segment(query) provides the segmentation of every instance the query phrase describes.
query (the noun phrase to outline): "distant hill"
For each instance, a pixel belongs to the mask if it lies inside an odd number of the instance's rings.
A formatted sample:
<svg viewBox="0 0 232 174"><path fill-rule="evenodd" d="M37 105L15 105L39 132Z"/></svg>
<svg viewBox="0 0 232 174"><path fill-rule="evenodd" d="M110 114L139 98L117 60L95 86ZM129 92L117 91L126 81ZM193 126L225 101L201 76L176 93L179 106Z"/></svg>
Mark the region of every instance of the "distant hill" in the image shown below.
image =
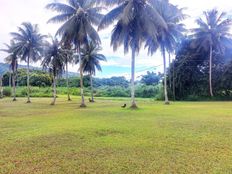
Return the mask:
<svg viewBox="0 0 232 174"><path fill-rule="evenodd" d="M3 74L7 72L8 70L9 72L9 64L1 63L0 64L0 74ZM69 73L70 78L71 77L76 76L78 76L78 73L70 72ZM42 68L30 66L30 69L33 70L42 70ZM28 67L25 65L19 65L19 69L25 69Z"/></svg>
<svg viewBox="0 0 232 174"><path fill-rule="evenodd" d="M3 74L9 70L9 65L8 64L0 63L0 74Z"/></svg>

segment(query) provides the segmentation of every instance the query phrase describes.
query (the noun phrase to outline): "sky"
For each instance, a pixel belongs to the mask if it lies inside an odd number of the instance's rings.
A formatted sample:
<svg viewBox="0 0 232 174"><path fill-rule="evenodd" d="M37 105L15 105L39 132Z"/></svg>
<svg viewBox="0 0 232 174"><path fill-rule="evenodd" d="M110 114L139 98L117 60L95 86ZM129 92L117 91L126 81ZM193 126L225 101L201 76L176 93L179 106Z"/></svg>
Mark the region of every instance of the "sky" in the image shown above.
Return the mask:
<svg viewBox="0 0 232 174"><path fill-rule="evenodd" d="M0 20L1 24L0 33L0 49L3 49L4 47L3 43L9 43L11 37L9 33L17 31L17 26L20 26L22 22L30 22L34 24L39 24L40 32L43 34L50 34L54 35L60 24L47 24L48 19L54 16L56 13L52 12L44 7L49 3L55 0L0 0ZM110 38L112 27L109 28L99 32L102 42L102 52L107 58L107 62L102 63L102 67L103 71L97 74L98 77L125 76L128 80L130 77L130 70L131 58L130 52L125 55L122 47L115 53L110 46ZM177 5L181 8L186 8L185 13L191 16L186 20L184 22L187 28L195 27L194 21L201 16L203 11L209 10L213 8L217 8L218 10L227 12L232 15L231 0L171 0L169 1L175 5ZM148 56L146 50L141 49L140 54L136 58L136 77L138 78L142 75L148 71L162 72L162 59L161 55L159 51L153 56ZM0 52L0 62L3 62L6 55L4 52ZM71 71L76 72L78 68L71 65L70 68ZM39 62L33 66L38 66L41 64Z"/></svg>

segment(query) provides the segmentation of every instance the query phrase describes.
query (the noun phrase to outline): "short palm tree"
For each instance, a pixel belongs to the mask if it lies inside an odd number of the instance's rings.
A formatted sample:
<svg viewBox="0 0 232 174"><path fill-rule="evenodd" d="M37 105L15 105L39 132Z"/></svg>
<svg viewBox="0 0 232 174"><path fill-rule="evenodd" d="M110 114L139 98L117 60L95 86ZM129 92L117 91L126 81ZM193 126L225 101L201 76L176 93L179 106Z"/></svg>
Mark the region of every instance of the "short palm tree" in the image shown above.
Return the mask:
<svg viewBox="0 0 232 174"><path fill-rule="evenodd" d="M213 92L212 81L212 74L213 54L214 52L218 52L223 53L224 49L229 45L225 44L231 41L232 36L230 33L231 26L232 24L232 20L226 18L226 13L220 13L215 9L203 13L205 14L204 15L205 19L201 18L197 19L196 21L199 26L199 27L192 30L193 34L192 37L194 40L192 44L193 47L198 48L198 52L203 50L209 53L209 92L212 98L214 96Z"/></svg>
<svg viewBox="0 0 232 174"><path fill-rule="evenodd" d="M29 72L30 66L30 62L34 62L38 61L41 57L43 50L43 41L45 36L40 34L39 32L38 25L33 25L30 23L22 23L22 26L18 27L18 32L15 32L11 33L15 42L14 51L17 52L20 58L27 63L27 103L31 103L30 96L30 76Z"/></svg>
<svg viewBox="0 0 232 174"><path fill-rule="evenodd" d="M92 76L96 74L96 70L101 71L102 71L102 69L100 63L102 61L106 61L106 57L102 54L99 54L99 51L103 50L102 49L99 45L95 44L92 42L90 42L89 45L82 49L81 50L81 55L82 61L81 68L82 68L84 73L88 74L90 76L91 90L91 101L94 102L93 87L93 81Z"/></svg>
<svg viewBox="0 0 232 174"><path fill-rule="evenodd" d="M137 108L135 100L135 89L134 85L135 75L135 57L139 52L143 42L147 42L151 37L153 40L157 40L158 28L166 28L166 24L155 8L153 8L151 4L153 2L150 0L144 1L146 0L111 0L107 1L101 0L108 5L115 5L113 9L109 13L105 15L101 22L99 26L99 30L103 29L114 23L115 21L117 22L112 32L111 40L111 44L115 52L119 46L123 45L125 54L131 49L132 56L131 57L131 108Z"/></svg>
<svg viewBox="0 0 232 174"><path fill-rule="evenodd" d="M46 8L56 11L60 14L50 19L48 22L61 22L64 24L57 30L57 35L60 35L62 37L62 41L69 41L75 45L77 53L79 54L79 62L81 65L81 55L80 51L82 46L87 44L89 38L90 39L96 43L100 43L100 38L97 32L93 26L94 25L98 25L102 17L101 10L102 12L102 7L100 7L96 6L96 2L95 1L85 0L67 0L67 4L63 3L56 3L58 2L47 4ZM83 82L83 70L79 67L80 73L80 77L81 95L82 101L80 107L86 107L84 99Z"/></svg>
<svg viewBox="0 0 232 174"><path fill-rule="evenodd" d="M66 50L65 50L61 48L57 39L52 39L52 43L47 43L47 45L45 49L44 58L42 62L42 65L44 69L48 69L51 75L52 75L53 83L53 99L51 105L55 105L56 100L57 96L56 88L57 84L57 78L63 74L65 68L65 64L64 60L66 56Z"/></svg>
<svg viewBox="0 0 232 174"><path fill-rule="evenodd" d="M163 57L164 73L164 88L165 104L169 104L168 94L167 89L167 74L166 51L170 56L170 54L175 52L177 46L180 42L183 37L183 32L185 32L186 31L183 24L179 22L186 18L186 14L185 16L182 11L184 9L179 9L178 7L173 5L169 3L169 0L163 0L161 1L155 1L154 6L162 17L167 25L167 28L162 29L162 28L159 30L158 41L161 52ZM150 46L149 44L148 47L150 47L149 51L153 54L156 50L151 48L153 48L152 41ZM155 41L155 47L157 43Z"/></svg>
<svg viewBox="0 0 232 174"><path fill-rule="evenodd" d="M12 71L12 79L13 91L12 89L13 93L13 101L16 101L16 80L18 64L18 58L17 51L16 53L14 49L15 45L15 42L12 40L10 44L11 45L5 44L7 48L6 49L2 49L2 51L4 51L8 53L8 55L5 59L5 62L9 64L10 66L10 72L11 70L10 74Z"/></svg>

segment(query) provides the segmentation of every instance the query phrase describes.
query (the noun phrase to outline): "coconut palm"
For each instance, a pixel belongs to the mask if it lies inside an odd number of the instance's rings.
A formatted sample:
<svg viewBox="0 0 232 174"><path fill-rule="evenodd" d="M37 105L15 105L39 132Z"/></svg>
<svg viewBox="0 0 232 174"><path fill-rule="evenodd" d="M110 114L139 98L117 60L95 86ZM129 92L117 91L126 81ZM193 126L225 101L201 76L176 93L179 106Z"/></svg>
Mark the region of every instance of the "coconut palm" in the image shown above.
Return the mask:
<svg viewBox="0 0 232 174"><path fill-rule="evenodd" d="M34 62L38 61L41 57L43 50L43 40L45 36L40 34L39 31L38 25L34 25L30 23L22 23L22 26L18 27L18 32L15 32L11 33L15 42L14 51L17 52L20 58L27 63L27 103L31 103L30 96L30 75L29 71L30 67L30 62Z"/></svg>
<svg viewBox="0 0 232 174"><path fill-rule="evenodd" d="M80 50L83 45L87 44L89 38L90 39L96 43L100 43L100 38L97 32L93 26L98 25L102 17L101 10L102 12L102 7L100 7L96 6L96 2L95 1L85 0L67 0L67 4L63 3L56 3L58 2L47 4L46 8L56 11L60 14L50 19L48 22L61 22L64 24L58 29L57 34L58 35L62 36L62 41L69 41L75 45L77 53L79 54L79 62L81 65L81 55ZM80 77L81 95L82 101L80 107L86 107L84 99L83 82L83 72L82 68L79 68L80 73Z"/></svg>
<svg viewBox="0 0 232 174"><path fill-rule="evenodd" d="M117 22L112 32L111 40L111 44L115 52L119 46L123 45L125 54L131 49L132 56L131 57L131 108L137 108L135 100L135 91L134 87L135 73L135 56L139 53L142 43L147 42L151 38L155 41L157 36L159 27L166 28L166 24L162 18L158 13L156 9L151 6L152 1L146 0L148 1L142 0L111 0L107 1L103 1L108 5L115 5L113 9L109 13L105 15L101 22L99 26L99 30L103 29L114 23L115 21Z"/></svg>
<svg viewBox="0 0 232 174"><path fill-rule="evenodd" d="M4 51L8 53L8 56L5 58L5 62L9 64L10 66L10 75L12 71L12 79L13 91L12 89L13 93L13 101L16 101L16 80L18 64L18 55L17 55L18 53L14 51L15 44L16 43L12 40L10 44L11 45L6 44L4 45L8 48L0 50L3 51Z"/></svg>
<svg viewBox="0 0 232 174"><path fill-rule="evenodd" d="M224 49L229 46L228 45L227 43L229 43L232 37L230 33L231 26L232 24L232 20L226 18L226 13L220 13L215 9L203 13L204 14L204 18L200 18L196 20L196 22L199 26L199 27L192 30L193 34L192 37L194 40L192 44L192 46L198 49L198 51L202 51L203 50L209 53L209 92L212 98L213 95L212 78L212 75L213 53L216 52L223 53Z"/></svg>
<svg viewBox="0 0 232 174"><path fill-rule="evenodd" d="M67 54L66 55L64 59L65 65L66 80L67 94L68 101L71 101L69 86L69 72L68 67L69 63L72 63L73 61L73 56L72 45L70 43L66 42L67 43L63 43L62 48L65 49Z"/></svg>
<svg viewBox="0 0 232 174"><path fill-rule="evenodd" d="M180 42L183 37L183 32L185 32L186 31L183 24L181 23L180 22L187 17L183 12L182 13L183 9L179 9L178 7L173 5L169 3L169 0L163 0L161 1L156 1L152 4L154 8L156 8L158 12L162 17L167 25L167 28L160 28L158 37L158 41L161 52L163 57L164 73L164 88L165 104L169 104L169 102L167 90L167 72L166 53L168 53L169 55L169 62L170 60L170 54L171 54L174 53L178 43L180 43ZM155 42L152 42L148 43L149 51L152 54L157 50L152 48L156 48L157 44L156 40Z"/></svg>
<svg viewBox="0 0 232 174"><path fill-rule="evenodd" d="M92 76L96 74L96 70L101 71L102 71L102 69L100 63L102 61L106 61L106 57L102 54L99 54L99 51L103 50L102 49L99 45L95 44L92 42L90 42L89 45L82 49L81 50L81 55L82 61L81 68L82 68L84 73L88 74L90 76L91 90L91 101L94 102L93 89L93 81Z"/></svg>
<svg viewBox="0 0 232 174"><path fill-rule="evenodd" d="M48 69L51 75L52 75L53 83L53 99L51 105L55 105L56 100L57 96L56 90L57 80L58 77L61 76L64 71L65 67L65 63L64 60L67 54L66 50L62 49L57 39L52 39L52 43L47 43L47 45L45 51L44 58L42 62L42 65L44 69Z"/></svg>

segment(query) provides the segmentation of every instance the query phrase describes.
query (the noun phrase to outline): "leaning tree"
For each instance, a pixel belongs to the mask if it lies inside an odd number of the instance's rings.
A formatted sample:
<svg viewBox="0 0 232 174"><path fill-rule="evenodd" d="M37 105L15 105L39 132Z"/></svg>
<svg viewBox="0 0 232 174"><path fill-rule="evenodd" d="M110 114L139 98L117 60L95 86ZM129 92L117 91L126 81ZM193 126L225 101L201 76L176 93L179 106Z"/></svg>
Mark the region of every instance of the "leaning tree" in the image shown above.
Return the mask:
<svg viewBox="0 0 232 174"><path fill-rule="evenodd" d="M63 41L69 41L75 45L77 53L79 54L79 65L81 65L81 53L80 51L82 46L88 44L88 38L97 44L101 43L100 42L100 38L97 32L94 27L98 25L102 17L101 11L104 8L97 6L96 1L84 0L68 0L67 3L62 3L56 2L48 4L45 8L53 10L59 13L58 15L50 19L48 22L59 23L64 23L58 30L56 34L61 36ZM83 82L83 72L82 68L78 68L80 69L80 79L81 95L82 101L80 107L86 107L84 99Z"/></svg>

